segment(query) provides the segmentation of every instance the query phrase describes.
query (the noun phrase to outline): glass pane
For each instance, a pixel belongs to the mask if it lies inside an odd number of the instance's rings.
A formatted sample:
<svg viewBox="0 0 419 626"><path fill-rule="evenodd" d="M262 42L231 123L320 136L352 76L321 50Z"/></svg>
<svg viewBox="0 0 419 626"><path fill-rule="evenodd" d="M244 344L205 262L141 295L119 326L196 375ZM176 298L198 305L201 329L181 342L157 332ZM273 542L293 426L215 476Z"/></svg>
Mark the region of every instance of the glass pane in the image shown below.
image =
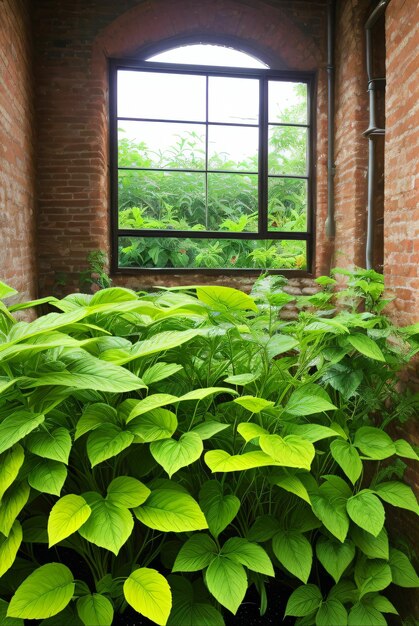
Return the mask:
<svg viewBox="0 0 419 626"><path fill-rule="evenodd" d="M208 175L208 230L219 230L235 232L256 232L258 217L258 175L227 174L213 173Z"/></svg>
<svg viewBox="0 0 419 626"><path fill-rule="evenodd" d="M307 175L307 129L290 126L269 126L269 141L268 164L269 174L296 175Z"/></svg>
<svg viewBox="0 0 419 626"><path fill-rule="evenodd" d="M308 124L307 105L307 83L300 83L280 81L269 81L268 86L269 118L269 123L283 123Z"/></svg>
<svg viewBox="0 0 419 626"><path fill-rule="evenodd" d="M148 58L147 61L156 62L185 64L219 66L268 69L267 65L256 58L244 52L219 45L207 44L192 44L168 50Z"/></svg>
<svg viewBox="0 0 419 626"><path fill-rule="evenodd" d="M199 230L205 228L205 174L181 172L174 172L134 171L119 171L118 188L119 228L160 229L194 229Z"/></svg>
<svg viewBox="0 0 419 626"><path fill-rule="evenodd" d="M158 119L166 119L190 121L205 121L206 99L206 80L205 76L123 70L118 70L118 117L128 117Z"/></svg>
<svg viewBox="0 0 419 626"><path fill-rule="evenodd" d="M278 270L285 269L305 270L307 265L306 241L248 240L226 239L220 240L204 238L199 239L191 238L133 237L120 237L118 242L119 254L119 267L132 268L147 268L230 269L253 269L257 270L272 269Z"/></svg>
<svg viewBox="0 0 419 626"><path fill-rule="evenodd" d="M208 118L210 122L217 122L245 124L258 124L259 118L259 80L255 79L222 77L209 77L209 114Z"/></svg>
<svg viewBox="0 0 419 626"><path fill-rule="evenodd" d="M157 122L133 122L120 120L118 131L118 167L127 167L190 169L205 169L205 126L198 125Z"/></svg>
<svg viewBox="0 0 419 626"><path fill-rule="evenodd" d="M307 229L307 181L302 179L280 178L268 178L268 231L305 232Z"/></svg>
<svg viewBox="0 0 419 626"><path fill-rule="evenodd" d="M253 171L257 173L258 169L258 128L226 126L209 126L208 133L208 170L222 170Z"/></svg>

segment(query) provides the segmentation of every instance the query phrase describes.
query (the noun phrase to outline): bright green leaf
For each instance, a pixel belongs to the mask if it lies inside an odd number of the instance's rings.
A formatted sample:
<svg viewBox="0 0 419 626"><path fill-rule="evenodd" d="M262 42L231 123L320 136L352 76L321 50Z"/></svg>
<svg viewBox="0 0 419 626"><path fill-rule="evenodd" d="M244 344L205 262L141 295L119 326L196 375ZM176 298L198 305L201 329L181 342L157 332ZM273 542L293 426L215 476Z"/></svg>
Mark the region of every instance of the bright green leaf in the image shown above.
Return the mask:
<svg viewBox="0 0 419 626"><path fill-rule="evenodd" d="M347 540L343 543L328 538L323 536L320 536L316 544L316 553L319 560L328 573L332 576L336 583L339 581L344 572L353 560L355 556L355 547L353 543Z"/></svg>
<svg viewBox="0 0 419 626"><path fill-rule="evenodd" d="M181 548L176 558L172 571L186 571L190 572L202 570L208 566L218 552L217 544L207 535L203 533L199 533L193 535Z"/></svg>
<svg viewBox="0 0 419 626"><path fill-rule="evenodd" d="M113 621L113 616L114 612L112 604L109 599L104 596L97 593L81 596L77 602L77 611L80 618L85 626L111 626Z"/></svg>
<svg viewBox="0 0 419 626"><path fill-rule="evenodd" d="M390 567L388 563L382 560L372 560L364 558L359 560L356 565L354 577L361 597L368 593L383 590L392 582L392 575Z"/></svg>
<svg viewBox="0 0 419 626"><path fill-rule="evenodd" d="M111 551L116 555L131 535L134 525L134 521L130 512L126 509L116 506L111 502L103 498L97 492L89 492L82 495L92 510L88 519L78 530L79 534L85 539L91 543Z"/></svg>
<svg viewBox="0 0 419 626"><path fill-rule="evenodd" d="M366 531L357 526L352 526L350 531L351 537L357 547L369 558L389 559L389 543L386 531L384 527L379 534L375 537Z"/></svg>
<svg viewBox="0 0 419 626"><path fill-rule="evenodd" d="M208 480L201 486L199 501L201 508L205 515L211 534L216 537L231 523L236 516L240 508L240 501L235 495L224 495L221 484L215 480Z"/></svg>
<svg viewBox="0 0 419 626"><path fill-rule="evenodd" d="M419 507L415 496L412 490L408 485L395 481L390 481L388 482L384 482L377 485L374 490L377 495L383 500L391 505L409 510L419 515Z"/></svg>
<svg viewBox="0 0 419 626"><path fill-rule="evenodd" d="M264 434L270 434L267 430L258 425L251 422L244 422L237 425L237 430L242 437L247 442L259 437Z"/></svg>
<svg viewBox="0 0 419 626"><path fill-rule="evenodd" d="M294 590L288 600L286 607L285 616L289 615L297 617L303 617L309 615L318 609L322 601L322 596L318 587L313 584L307 584L302 586L301 586Z"/></svg>
<svg viewBox="0 0 419 626"><path fill-rule="evenodd" d="M168 582L160 573L153 569L147 568L140 568L133 571L127 579L124 584L123 590L126 601L139 613L161 626L165 626L169 617L172 606L172 600L171 591Z"/></svg>
<svg viewBox="0 0 419 626"><path fill-rule="evenodd" d="M178 425L177 419L175 414L167 409L157 408L133 419L127 426L127 430L133 433L139 437L145 442L150 442L170 438L176 430Z"/></svg>
<svg viewBox="0 0 419 626"><path fill-rule="evenodd" d="M117 411L112 407L103 403L95 403L87 406L84 411L77 424L75 436L75 440L88 432L108 423L115 424L117 423Z"/></svg>
<svg viewBox="0 0 419 626"><path fill-rule="evenodd" d="M418 456L410 444L406 441L402 439L399 439L393 442L396 450L396 454L399 456L416 460L419 460Z"/></svg>
<svg viewBox="0 0 419 626"><path fill-rule="evenodd" d="M419 578L408 558L404 553L396 549L390 548L389 563L391 570L392 581L398 586L408 588L414 588L419 586Z"/></svg>
<svg viewBox="0 0 419 626"><path fill-rule="evenodd" d="M213 559L206 572L206 580L207 586L210 592L220 604L235 614L242 602L247 590L247 577L243 566L223 556L218 556Z"/></svg>
<svg viewBox="0 0 419 626"><path fill-rule="evenodd" d="M179 440L168 439L152 442L150 446L150 451L155 460L160 464L170 477L180 469L190 465L199 459L203 451L203 444L201 439L197 433L191 432L187 432L181 436Z"/></svg>
<svg viewBox="0 0 419 626"><path fill-rule="evenodd" d="M49 563L38 568L25 579L20 585L13 596L10 602L7 615L11 617L19 617L25 619L45 619L58 613L65 608L70 601L74 593L75 585L71 571L64 565L57 563Z"/></svg>
<svg viewBox="0 0 419 626"><path fill-rule="evenodd" d="M348 617L348 626L387 626L387 622L384 617L379 611L372 607L359 602L350 609Z"/></svg>
<svg viewBox="0 0 419 626"><path fill-rule="evenodd" d="M347 337L347 339L352 346L359 352L364 355L372 359L380 361L385 362L384 356L381 350L375 341L365 335L358 333L354 333Z"/></svg>
<svg viewBox="0 0 419 626"><path fill-rule="evenodd" d="M293 494L307 502L309 505L311 502L307 489L298 477L298 476L290 474L276 477L271 481L279 487Z"/></svg>
<svg viewBox="0 0 419 626"><path fill-rule="evenodd" d="M301 532L290 530L281 530L272 538L272 548L276 557L283 566L292 574L306 584L311 571L313 557L312 546L306 537Z"/></svg>
<svg viewBox="0 0 419 626"><path fill-rule="evenodd" d="M178 400L178 397L170 394L164 394L153 394L137 402L131 411L126 421L127 424L133 419L138 416L153 410L153 409L160 408L168 404L172 404L173 402Z"/></svg>
<svg viewBox="0 0 419 626"><path fill-rule="evenodd" d="M346 504L347 498L343 496L341 491L329 483L324 483L319 488L317 492L310 493L313 511L317 517L321 520L326 528L342 543L344 542L349 529L349 519L346 509Z"/></svg>
<svg viewBox="0 0 419 626"><path fill-rule="evenodd" d="M313 443L314 443L323 439L333 437L338 437L341 435L331 428L313 423L314 424L302 424L304 425L293 424L289 425L287 431L292 434L303 438Z"/></svg>
<svg viewBox="0 0 419 626"><path fill-rule="evenodd" d="M201 530L208 527L203 513L194 499L189 494L169 489L154 489L144 504L134 509L135 516L145 525L151 528L165 532L183 532Z"/></svg>
<svg viewBox="0 0 419 626"><path fill-rule="evenodd" d="M358 448L365 454L371 458L377 460L381 460L390 457L396 453L396 448L391 438L383 430L373 427L364 426L358 429L355 434L354 445Z"/></svg>
<svg viewBox="0 0 419 626"><path fill-rule="evenodd" d="M0 501L8 488L12 485L18 474L24 460L24 451L21 445L18 444L4 452L0 458Z"/></svg>
<svg viewBox="0 0 419 626"><path fill-rule="evenodd" d="M212 420L208 420L203 422L202 422L193 428L190 432L197 433L201 439L201 440L205 440L209 439L218 433L228 428L230 424L223 424L219 422Z"/></svg>
<svg viewBox="0 0 419 626"><path fill-rule="evenodd" d="M233 401L253 413L259 413L264 410L273 406L274 406L274 402L265 400L265 399L252 396L248 395L249 396L242 396L239 398L237 398Z"/></svg>
<svg viewBox="0 0 419 626"><path fill-rule="evenodd" d="M330 445L330 449L332 456L353 484L358 480L362 472L362 462L355 447L348 442L341 439L333 441Z"/></svg>
<svg viewBox="0 0 419 626"><path fill-rule="evenodd" d="M265 550L259 545L240 537L233 537L226 541L221 550L221 554L253 571L269 576L275 576L271 561Z"/></svg>
<svg viewBox="0 0 419 626"><path fill-rule="evenodd" d="M289 435L283 438L278 435L261 435L259 439L259 444L262 450L268 455L273 458L276 464L288 467L295 467L310 470L311 463L315 455L315 451L314 447L310 442L303 438L295 435Z"/></svg>
<svg viewBox="0 0 419 626"><path fill-rule="evenodd" d="M7 416L0 424L0 454L9 449L31 432L45 420L45 416L42 414L36 414L26 410L19 410Z"/></svg>
<svg viewBox="0 0 419 626"><path fill-rule="evenodd" d="M241 455L229 455L225 450L210 450L205 455L205 462L211 470L213 472L225 472L240 471L260 467L280 465L268 455L261 451L248 452Z"/></svg>
<svg viewBox="0 0 419 626"><path fill-rule="evenodd" d="M344 606L339 600L333 599L329 599L322 603L316 614L316 626L346 626L347 624L348 615Z"/></svg>
<svg viewBox="0 0 419 626"><path fill-rule="evenodd" d="M69 494L64 496L57 501L52 508L48 520L48 526L49 548L66 538L70 535L78 530L87 520L91 514L91 510L89 506L86 502L83 497L73 494Z"/></svg>
<svg viewBox="0 0 419 626"><path fill-rule="evenodd" d="M63 486L67 477L67 469L66 464L48 459L42 459L33 467L28 476L28 481L31 487L41 492L59 496Z"/></svg>
<svg viewBox="0 0 419 626"><path fill-rule="evenodd" d="M43 430L35 433L32 433L26 438L25 443L26 448L36 455L53 460L59 461L67 464L72 444L71 437L67 429L63 427L60 427L52 431Z"/></svg>
<svg viewBox="0 0 419 626"><path fill-rule="evenodd" d="M117 455L131 445L134 439L134 435L132 432L124 431L117 425L113 424L106 424L94 430L89 434L86 447L88 457L93 467L104 461Z"/></svg>
<svg viewBox="0 0 419 626"><path fill-rule="evenodd" d="M112 480L107 489L107 500L116 506L123 508L133 508L139 506L145 502L151 492L150 489L137 479L129 476L120 476Z"/></svg>
<svg viewBox="0 0 419 626"><path fill-rule="evenodd" d="M297 388L292 394L285 407L285 411L291 415L300 416L305 416L331 410L337 410L336 406L332 404L329 395L320 386L313 384L308 384Z"/></svg>
<svg viewBox="0 0 419 626"><path fill-rule="evenodd" d="M257 307L253 299L248 295L236 289L222 286L200 286L196 288L197 298L202 302L209 305L213 310L227 313L232 311L251 310L257 312Z"/></svg>
<svg viewBox="0 0 419 626"><path fill-rule="evenodd" d="M2 575L11 568L14 562L19 548L22 541L22 528L19 522L16 519L7 537L0 536L0 578Z"/></svg>
<svg viewBox="0 0 419 626"><path fill-rule="evenodd" d="M0 507L0 532L7 537L18 515L25 505L29 497L30 489L28 485L26 482L15 483L7 490L2 499Z"/></svg>
<svg viewBox="0 0 419 626"><path fill-rule="evenodd" d="M347 500L347 510L351 519L359 526L376 537L379 534L383 527L385 518L385 513L384 508L379 499L374 494L367 491L362 491Z"/></svg>

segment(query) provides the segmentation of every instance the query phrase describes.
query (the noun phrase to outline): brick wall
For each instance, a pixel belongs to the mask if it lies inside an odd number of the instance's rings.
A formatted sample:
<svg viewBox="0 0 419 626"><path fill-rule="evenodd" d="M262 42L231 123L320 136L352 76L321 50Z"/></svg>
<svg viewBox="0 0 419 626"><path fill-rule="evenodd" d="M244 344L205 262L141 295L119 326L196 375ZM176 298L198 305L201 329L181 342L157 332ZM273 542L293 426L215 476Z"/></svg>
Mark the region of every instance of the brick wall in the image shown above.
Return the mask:
<svg viewBox="0 0 419 626"><path fill-rule="evenodd" d="M22 299L34 298L36 294L36 279L34 195L34 127L32 70L31 66L32 54L32 44L28 11L29 3L24 0L3 0L0 7L0 279L18 290Z"/></svg>
<svg viewBox="0 0 419 626"><path fill-rule="evenodd" d="M298 2L258 3L241 0L204 0L198 3L191 0L151 0L147 2L78 0L38 0L35 13L37 85L36 102L39 120L38 164L39 198L39 257L42 292L50 292L60 274L66 274L70 290L79 271L85 267L87 252L98 248L109 250L109 217L108 100L107 57L134 56L142 47L181 37L192 37L208 41L221 34L228 42L243 46L277 67L306 70L318 70L317 115L317 209L318 239L316 269L321 273L328 270L329 247L322 236L326 214L326 105L325 68L325 2ZM115 283L141 287L154 282L185 282L185 274L178 278L159 275L156 279L149 274L137 279L116 276ZM231 277L223 280L233 283Z"/></svg>
<svg viewBox="0 0 419 626"><path fill-rule="evenodd" d="M408 324L417 321L419 306L419 115L419 4L414 0L391 0L386 12L386 34L387 66L385 164L384 271L388 288L396 297L391 309L393 316L399 323Z"/></svg>

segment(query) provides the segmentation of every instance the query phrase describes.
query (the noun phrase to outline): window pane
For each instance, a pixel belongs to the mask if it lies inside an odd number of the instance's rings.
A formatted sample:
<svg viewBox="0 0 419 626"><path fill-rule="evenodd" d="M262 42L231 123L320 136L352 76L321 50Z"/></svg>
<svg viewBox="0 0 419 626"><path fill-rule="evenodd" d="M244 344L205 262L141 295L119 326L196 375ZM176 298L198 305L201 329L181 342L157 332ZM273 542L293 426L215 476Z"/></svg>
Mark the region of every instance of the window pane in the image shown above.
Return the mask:
<svg viewBox="0 0 419 626"><path fill-rule="evenodd" d="M268 164L269 174L296 175L307 175L307 129L290 126L269 126L269 141Z"/></svg>
<svg viewBox="0 0 419 626"><path fill-rule="evenodd" d="M172 172L132 171L119 171L118 186L119 228L179 229L203 229L205 225L205 174L181 172Z"/></svg>
<svg viewBox="0 0 419 626"><path fill-rule="evenodd" d="M255 79L222 77L209 77L209 115L208 117L210 122L217 122L245 124L257 124L259 120L259 80Z"/></svg>
<svg viewBox="0 0 419 626"><path fill-rule="evenodd" d="M268 231L275 231L302 232L307 231L307 181L302 179L280 178L269 178L268 183Z"/></svg>
<svg viewBox="0 0 419 626"><path fill-rule="evenodd" d="M257 173L258 169L258 128L223 126L209 126L208 133L208 170L223 170L252 171Z"/></svg>
<svg viewBox="0 0 419 626"><path fill-rule="evenodd" d="M206 99L206 78L201 76L165 73L118 70L118 116L155 119L166 119L192 121L205 121Z"/></svg>
<svg viewBox="0 0 419 626"><path fill-rule="evenodd" d="M205 126L198 125L155 122L132 122L120 120L118 134L118 167L168 168L177 169L205 169Z"/></svg>
<svg viewBox="0 0 419 626"><path fill-rule="evenodd" d="M127 237L120 237L118 242L119 254L119 267L136 268L230 269L228 270L254 269L258 270L269 269L279 270L284 269L295 269L304 270L307 266L306 241L250 240L225 239L221 240L204 238L198 239L191 238Z"/></svg>
<svg viewBox="0 0 419 626"><path fill-rule="evenodd" d="M253 175L208 173L208 230L220 230L236 232L257 232L258 204L258 175Z"/></svg>
<svg viewBox="0 0 419 626"><path fill-rule="evenodd" d="M283 123L308 124L307 105L307 84L301 83L278 81L268 81L269 123Z"/></svg>

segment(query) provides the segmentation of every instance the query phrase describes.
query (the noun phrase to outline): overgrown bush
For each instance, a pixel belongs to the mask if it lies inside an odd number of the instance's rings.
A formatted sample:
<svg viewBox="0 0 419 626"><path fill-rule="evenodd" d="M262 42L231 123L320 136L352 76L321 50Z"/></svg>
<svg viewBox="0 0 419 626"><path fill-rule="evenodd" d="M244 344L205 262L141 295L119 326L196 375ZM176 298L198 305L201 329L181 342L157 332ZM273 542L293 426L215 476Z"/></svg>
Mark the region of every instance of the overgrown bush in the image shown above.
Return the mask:
<svg viewBox="0 0 419 626"><path fill-rule="evenodd" d="M27 305L0 306L0 622L16 626L26 619L42 620L42 625L108 625L129 607L158 624L173 626L222 626L227 615L236 613L251 585L259 593L261 612L279 599L269 592L274 576L287 600L286 615L295 617L298 626L382 626L386 613L398 613L384 592L390 584L413 588L419 584L404 542L390 544L384 517L396 506L418 514L418 506L412 491L402 480L405 459L418 460L414 450L405 439L393 440L385 430L392 420L405 421L414 411L414 396L397 392L397 374L417 350L418 327L397 328L381 314L382 279L365 271L351 276L339 310L335 310L334 278L320 277L321 294L297 299L301 312L295 321L281 321L279 312L292 298L282 290L283 279L262 278L250 296L231 288L202 286L138 294L124 288L107 288L92 295L78 294L48 301L58 312L46 314L31 322L16 321L15 312ZM7 299L14 291L0 283L0 296Z"/></svg>

